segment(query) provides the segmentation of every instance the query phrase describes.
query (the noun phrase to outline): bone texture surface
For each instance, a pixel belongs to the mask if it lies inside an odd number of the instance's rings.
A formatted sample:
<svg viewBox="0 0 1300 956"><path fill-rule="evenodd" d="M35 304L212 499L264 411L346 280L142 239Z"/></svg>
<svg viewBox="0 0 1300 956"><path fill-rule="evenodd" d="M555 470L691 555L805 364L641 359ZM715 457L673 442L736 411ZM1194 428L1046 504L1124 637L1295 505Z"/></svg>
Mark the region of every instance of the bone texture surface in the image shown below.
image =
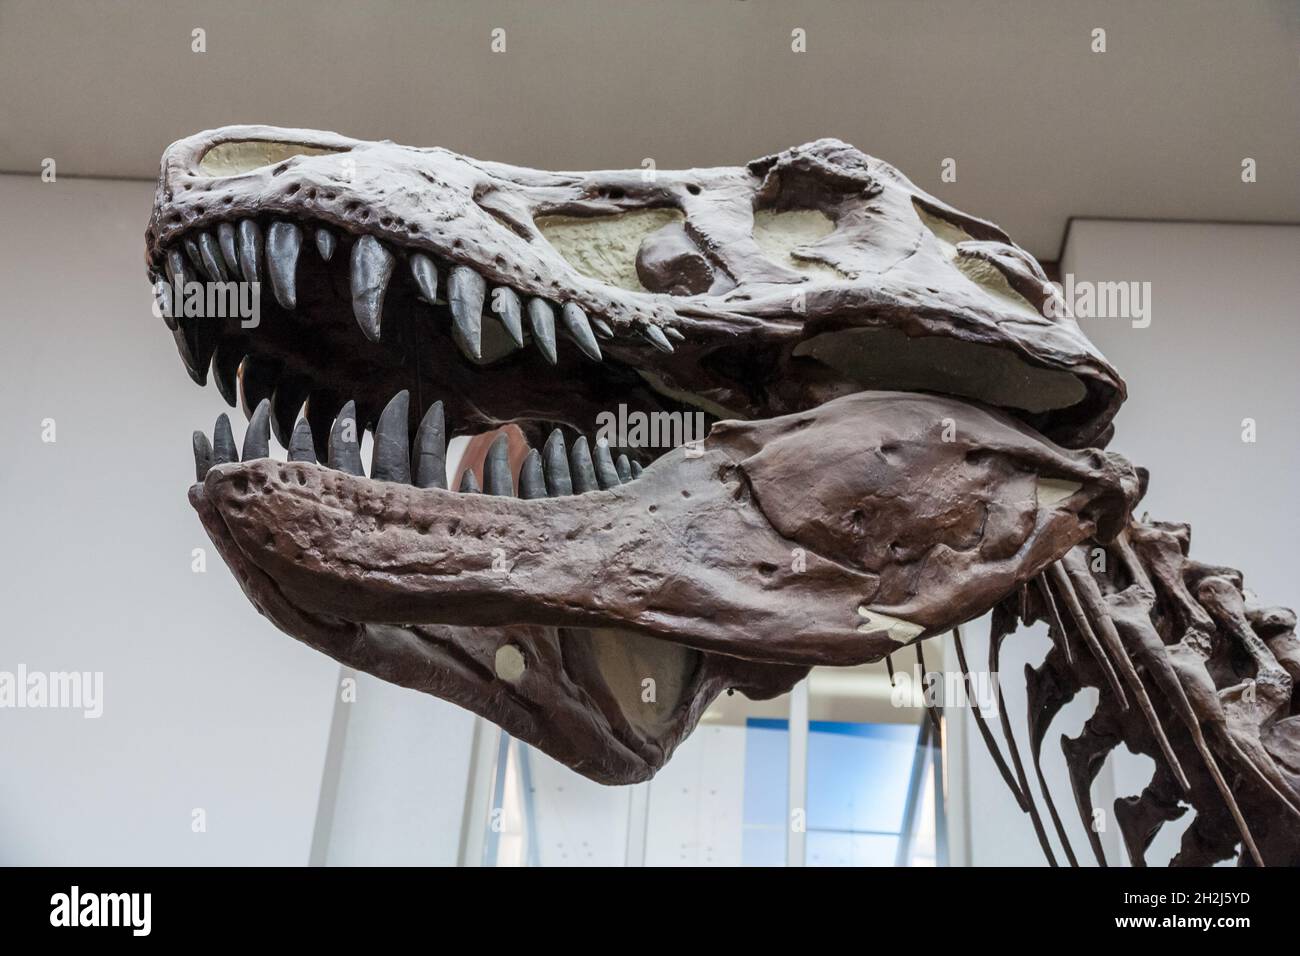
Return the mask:
<svg viewBox="0 0 1300 956"><path fill-rule="evenodd" d="M1126 386L1065 311L1038 263L997 228L922 192L891 166L836 140L821 140L729 168L551 173L314 131L244 125L197 133L165 151L144 257L186 372L249 418L239 447L226 414L193 437L192 505L246 595L280 630L345 664L467 707L595 781L621 785L651 778L721 692L768 698L787 692L814 667L879 661L992 611L991 670L1019 626L1045 621L1053 646L1040 666L1026 668L1028 761L1021 760L1010 715L978 726L1051 863L1105 858L1092 828L1091 781L1120 744L1154 761L1151 784L1112 807L1129 862L1142 866L1159 827L1192 811L1175 864L1300 864L1300 721L1293 692L1300 665L1294 613L1258 603L1237 571L1191 560L1189 528L1133 516L1149 478L1107 447ZM1050 793L1040 765L1055 714L1086 687L1098 692L1097 710L1077 737L1061 737L1072 793ZM1061 820L1081 813L1091 845L1071 847ZM220 305L253 301L252 317Z"/></svg>

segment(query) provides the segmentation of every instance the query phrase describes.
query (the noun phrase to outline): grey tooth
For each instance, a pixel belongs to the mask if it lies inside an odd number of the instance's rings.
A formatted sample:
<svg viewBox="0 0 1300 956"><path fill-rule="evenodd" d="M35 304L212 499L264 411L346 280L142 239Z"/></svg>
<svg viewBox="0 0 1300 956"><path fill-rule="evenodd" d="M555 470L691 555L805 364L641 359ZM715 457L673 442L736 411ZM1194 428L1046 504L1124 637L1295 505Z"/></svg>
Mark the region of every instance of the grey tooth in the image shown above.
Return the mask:
<svg viewBox="0 0 1300 956"><path fill-rule="evenodd" d="M281 445L287 447L292 436L299 413L310 392L309 382L304 379L286 377L277 384L272 394L272 409L271 420L272 432Z"/></svg>
<svg viewBox="0 0 1300 956"><path fill-rule="evenodd" d="M404 389L394 395L382 412L375 427L370 478L375 479L410 484L411 480L409 445L409 392Z"/></svg>
<svg viewBox="0 0 1300 956"><path fill-rule="evenodd" d="M234 223L223 222L218 225L218 241L227 276L230 280L238 280L240 276L240 268L237 250L237 241Z"/></svg>
<svg viewBox="0 0 1300 956"><path fill-rule="evenodd" d="M304 417L303 419L299 419L294 429L288 445L288 461L316 463L317 459L315 452L310 425Z"/></svg>
<svg viewBox="0 0 1300 956"><path fill-rule="evenodd" d="M561 315L565 326L582 352L590 358L596 361L601 361L602 357L598 343L585 313L579 306L572 302L563 304Z"/></svg>
<svg viewBox="0 0 1300 956"><path fill-rule="evenodd" d="M597 317L590 317L589 320L594 331L601 337L607 339L613 338L614 334L612 328L604 320Z"/></svg>
<svg viewBox="0 0 1300 956"><path fill-rule="evenodd" d="M594 457L594 467L597 479L602 490L617 487L621 484L621 480L610 453L608 442L604 439L597 439Z"/></svg>
<svg viewBox="0 0 1300 956"><path fill-rule="evenodd" d="M213 444L213 464L225 464L239 461L229 418L225 413L221 413L216 420L214 427Z"/></svg>
<svg viewBox="0 0 1300 956"><path fill-rule="evenodd" d="M573 494L573 488L564 438L560 429L556 427L548 437L543 449L544 472L549 497L559 497Z"/></svg>
<svg viewBox="0 0 1300 956"><path fill-rule="evenodd" d="M448 300L453 318L453 337L466 355L475 360L481 359L482 311L486 290L485 280L473 270L465 266L455 266L451 272L448 282Z"/></svg>
<svg viewBox="0 0 1300 956"><path fill-rule="evenodd" d="M631 461L631 474L633 479L640 477L644 470L642 466L637 461Z"/></svg>
<svg viewBox="0 0 1300 956"><path fill-rule="evenodd" d="M509 440L505 434L499 434L492 443L485 458L483 467L484 475L484 490L487 495L514 496L514 489L510 471L509 456Z"/></svg>
<svg viewBox="0 0 1300 956"><path fill-rule="evenodd" d="M629 457L625 454L620 454L615 464L620 480L624 483L631 481L632 477L631 463Z"/></svg>
<svg viewBox="0 0 1300 956"><path fill-rule="evenodd" d="M480 493L480 489L473 470L466 470L463 474L458 491L461 493Z"/></svg>
<svg viewBox="0 0 1300 956"><path fill-rule="evenodd" d="M447 489L445 424L443 402L437 401L427 411L417 430L415 449L415 485L421 488Z"/></svg>
<svg viewBox="0 0 1300 956"><path fill-rule="evenodd" d="M558 360L556 342L553 306L546 299L533 298L528 301L527 309L530 326L533 337L544 357L551 365L556 365Z"/></svg>
<svg viewBox="0 0 1300 956"><path fill-rule="evenodd" d="M502 286L493 290L491 298L493 308L506 330L517 347L522 347L524 343L522 323L522 306L519 298L512 288Z"/></svg>
<svg viewBox="0 0 1300 956"><path fill-rule="evenodd" d="M685 340L686 336L681 331L674 327L666 326L663 329L664 333L669 337L679 342Z"/></svg>
<svg viewBox="0 0 1300 956"><path fill-rule="evenodd" d="M264 243L261 229L254 220L244 219L238 225L238 252L240 268L244 279L249 282L260 282Z"/></svg>
<svg viewBox="0 0 1300 956"><path fill-rule="evenodd" d="M217 240L212 233L199 233L199 255L203 262L203 270L215 281L226 282L226 265L221 259L221 247L217 245Z"/></svg>
<svg viewBox="0 0 1300 956"><path fill-rule="evenodd" d="M210 278L215 278L215 276L209 276L204 267L202 253L196 242L193 238L188 237L182 240L182 244L193 268L196 275L199 279Z"/></svg>
<svg viewBox="0 0 1300 956"><path fill-rule="evenodd" d="M360 452L360 426L357 420L355 401L349 400L343 407L333 424L328 441L328 467L356 476L364 476ZM348 421L351 423L350 435L346 434Z"/></svg>
<svg viewBox="0 0 1300 956"><path fill-rule="evenodd" d="M586 437L581 435L574 443L570 452L570 471L574 494L580 494L601 489L600 488Z"/></svg>
<svg viewBox="0 0 1300 956"><path fill-rule="evenodd" d="M337 241L335 236L330 231L323 227L316 228L314 237L317 250L323 260L328 261L331 259L337 245Z"/></svg>
<svg viewBox="0 0 1300 956"><path fill-rule="evenodd" d="M660 327L656 325L646 325L643 331L645 338L655 347L661 351L668 353L674 352L674 347Z"/></svg>
<svg viewBox="0 0 1300 956"><path fill-rule="evenodd" d="M363 236L353 246L351 260L351 289L353 309L357 322L368 339L378 342L380 338L383 302L395 261L394 256L372 236Z"/></svg>
<svg viewBox="0 0 1300 956"><path fill-rule="evenodd" d="M214 382L223 399L233 408L238 405L238 370L244 356L232 340L225 340L218 344L213 357L211 369Z"/></svg>
<svg viewBox="0 0 1300 956"><path fill-rule="evenodd" d="M544 498L548 496L548 491L545 480L540 453L535 449L530 449L521 467L519 478L519 497L525 499L533 499Z"/></svg>
<svg viewBox="0 0 1300 956"><path fill-rule="evenodd" d="M173 299L172 292L174 285L171 281L156 277L153 281L153 289L160 313L168 329L175 331L178 327L178 319L172 312Z"/></svg>
<svg viewBox="0 0 1300 956"><path fill-rule="evenodd" d="M189 271L185 257L181 250L173 247L166 252L166 269L169 281L174 287L177 283L179 275L183 283L185 273Z"/></svg>
<svg viewBox="0 0 1300 956"><path fill-rule="evenodd" d="M272 223L267 235L266 246L267 265L273 291L276 299L283 308L290 310L296 308L296 268L301 247L302 233L300 227L295 224L281 221Z"/></svg>
<svg viewBox="0 0 1300 956"><path fill-rule="evenodd" d="M411 272L421 297L427 302L431 304L436 301L437 285L437 269L433 260L427 255L421 252L416 252L411 254L409 261Z"/></svg>
<svg viewBox="0 0 1300 956"><path fill-rule="evenodd" d="M264 398L259 403L249 421L242 445L241 461L247 461L269 457L270 423L270 400Z"/></svg>
<svg viewBox="0 0 1300 956"><path fill-rule="evenodd" d="M195 462L196 481L202 482L213 463L213 452L211 444L203 431L195 430L192 436L192 445Z"/></svg>

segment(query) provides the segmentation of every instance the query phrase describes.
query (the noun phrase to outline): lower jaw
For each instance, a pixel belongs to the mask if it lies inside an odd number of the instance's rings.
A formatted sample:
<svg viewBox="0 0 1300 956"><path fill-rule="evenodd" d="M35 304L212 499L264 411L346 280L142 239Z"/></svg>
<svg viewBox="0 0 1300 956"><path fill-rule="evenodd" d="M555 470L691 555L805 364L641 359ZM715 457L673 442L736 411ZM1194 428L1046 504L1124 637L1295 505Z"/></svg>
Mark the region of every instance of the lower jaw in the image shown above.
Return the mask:
<svg viewBox="0 0 1300 956"><path fill-rule="evenodd" d="M648 780L668 760L678 743L691 732L709 704L730 684L716 657L628 631L609 629L561 628L522 624L487 628L449 625L367 623L305 610L287 597L277 582L237 546L219 512L196 483L188 495L215 546L253 605L283 632L346 666L459 705L602 784L623 785ZM642 701L646 688L635 684L636 655L672 659L680 680L653 688L644 713L639 716L626 695L635 688L633 700ZM532 664L516 674L511 668L509 650L521 654ZM613 646L619 642L635 651L621 656Z"/></svg>

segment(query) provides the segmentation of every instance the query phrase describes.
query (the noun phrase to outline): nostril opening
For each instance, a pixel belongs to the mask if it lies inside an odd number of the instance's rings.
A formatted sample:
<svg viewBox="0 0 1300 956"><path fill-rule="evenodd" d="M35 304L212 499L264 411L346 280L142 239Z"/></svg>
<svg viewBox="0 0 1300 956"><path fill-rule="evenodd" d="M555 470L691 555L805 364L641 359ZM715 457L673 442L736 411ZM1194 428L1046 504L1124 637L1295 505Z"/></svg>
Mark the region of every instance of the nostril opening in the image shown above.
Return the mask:
<svg viewBox="0 0 1300 956"><path fill-rule="evenodd" d="M701 191L700 187L695 184L688 184L686 188L689 193L693 195L699 195Z"/></svg>

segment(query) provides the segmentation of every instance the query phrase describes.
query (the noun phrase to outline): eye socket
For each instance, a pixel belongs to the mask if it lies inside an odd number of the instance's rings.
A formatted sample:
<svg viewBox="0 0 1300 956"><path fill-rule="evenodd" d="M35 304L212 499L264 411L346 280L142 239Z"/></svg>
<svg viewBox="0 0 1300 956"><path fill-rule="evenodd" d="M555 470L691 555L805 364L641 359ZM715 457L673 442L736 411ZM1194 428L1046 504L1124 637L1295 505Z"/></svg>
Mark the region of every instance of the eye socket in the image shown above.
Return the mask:
<svg viewBox="0 0 1300 956"><path fill-rule="evenodd" d="M315 147L298 144L265 140L245 140L220 143L208 150L199 162L199 170L206 175L217 177L237 175L262 167L276 164L297 156L313 156L340 152L344 150Z"/></svg>
<svg viewBox="0 0 1300 956"><path fill-rule="evenodd" d="M669 208L633 210L612 215L591 217L549 216L538 217L535 221L537 229L571 267L589 278L635 292L649 292L639 278L636 265L637 254L645 238L667 225L683 221L684 215L680 210Z"/></svg>

